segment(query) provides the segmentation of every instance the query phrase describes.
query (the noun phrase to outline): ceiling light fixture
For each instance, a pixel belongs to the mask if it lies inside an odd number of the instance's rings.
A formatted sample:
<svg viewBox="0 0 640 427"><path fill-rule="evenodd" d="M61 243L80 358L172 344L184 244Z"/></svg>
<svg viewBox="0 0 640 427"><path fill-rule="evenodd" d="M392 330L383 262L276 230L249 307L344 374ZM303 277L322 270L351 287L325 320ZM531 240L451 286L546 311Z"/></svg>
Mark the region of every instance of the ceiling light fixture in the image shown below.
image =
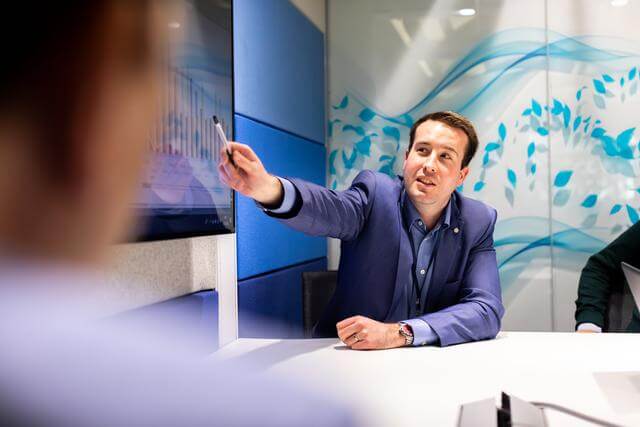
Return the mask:
<svg viewBox="0 0 640 427"><path fill-rule="evenodd" d="M472 16L476 14L476 10L472 8L465 8L458 10L457 13L462 16ZM614 1L616 0L612 0Z"/></svg>

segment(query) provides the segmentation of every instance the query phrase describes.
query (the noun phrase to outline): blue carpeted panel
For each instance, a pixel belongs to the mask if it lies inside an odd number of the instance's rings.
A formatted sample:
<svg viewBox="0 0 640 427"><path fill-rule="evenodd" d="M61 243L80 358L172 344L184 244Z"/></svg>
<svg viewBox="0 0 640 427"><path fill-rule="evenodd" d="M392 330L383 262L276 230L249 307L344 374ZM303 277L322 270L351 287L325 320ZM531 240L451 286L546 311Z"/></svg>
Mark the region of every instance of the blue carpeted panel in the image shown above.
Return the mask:
<svg viewBox="0 0 640 427"><path fill-rule="evenodd" d="M239 336L243 338L303 338L302 309L302 281L301 276L303 271L325 271L327 266L326 258L323 258L272 273L239 282L238 293L239 317Z"/></svg>
<svg viewBox="0 0 640 427"><path fill-rule="evenodd" d="M291 265L326 256L326 238L311 237L290 229L262 212L251 199L237 195L236 218L238 261L238 278L242 279ZM321 185L325 184L325 147L274 129L236 114L235 119L237 141L250 145L261 159L267 170L274 175L299 177Z"/></svg>
<svg viewBox="0 0 640 427"><path fill-rule="evenodd" d="M236 112L323 144L324 140L325 118L324 34L319 30L287 0L235 0L234 5L234 91Z"/></svg>
<svg viewBox="0 0 640 427"><path fill-rule="evenodd" d="M170 344L183 346L185 351L191 351L207 355L218 348L218 292L209 290L179 297L162 302L138 308L115 316L112 320L126 326L139 328L146 333L164 341Z"/></svg>

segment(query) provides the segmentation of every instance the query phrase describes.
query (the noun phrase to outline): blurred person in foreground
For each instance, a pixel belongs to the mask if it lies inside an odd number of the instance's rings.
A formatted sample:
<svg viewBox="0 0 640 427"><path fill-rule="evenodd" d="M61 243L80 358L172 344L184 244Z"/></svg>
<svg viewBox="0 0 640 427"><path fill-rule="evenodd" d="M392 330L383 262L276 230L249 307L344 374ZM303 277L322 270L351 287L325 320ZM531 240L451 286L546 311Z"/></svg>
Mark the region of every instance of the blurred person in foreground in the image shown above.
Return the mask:
<svg viewBox="0 0 640 427"><path fill-rule="evenodd" d="M308 422L318 425L347 425L351 419L347 412L335 404L282 383L240 374L246 367L216 367L188 356L180 341L171 345L149 338L154 334L116 322L97 321L109 303L102 304L104 283L99 274L111 244L124 238L131 224L131 205L142 170L146 143L158 98L160 65L168 2L139 0L84 1L11 3L1 34L5 64L0 71L0 391L0 425L56 426L181 425L302 425Z"/></svg>

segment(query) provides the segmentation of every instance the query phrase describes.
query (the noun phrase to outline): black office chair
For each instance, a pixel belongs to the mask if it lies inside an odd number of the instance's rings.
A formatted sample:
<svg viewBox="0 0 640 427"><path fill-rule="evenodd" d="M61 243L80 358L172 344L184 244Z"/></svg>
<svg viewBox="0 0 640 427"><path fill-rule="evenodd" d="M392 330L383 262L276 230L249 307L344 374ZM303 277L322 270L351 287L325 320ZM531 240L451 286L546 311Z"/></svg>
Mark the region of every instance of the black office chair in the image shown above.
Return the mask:
<svg viewBox="0 0 640 427"><path fill-rule="evenodd" d="M633 311L635 307L635 302L628 285L625 280L622 292L613 292L610 296L608 303L606 321L603 330L605 332L625 332L632 318Z"/></svg>
<svg viewBox="0 0 640 427"><path fill-rule="evenodd" d="M337 271L312 271L312 272L302 272L302 289L303 299L302 303L303 317L303 326L305 338L312 338L313 328L319 320L333 295L337 284Z"/></svg>

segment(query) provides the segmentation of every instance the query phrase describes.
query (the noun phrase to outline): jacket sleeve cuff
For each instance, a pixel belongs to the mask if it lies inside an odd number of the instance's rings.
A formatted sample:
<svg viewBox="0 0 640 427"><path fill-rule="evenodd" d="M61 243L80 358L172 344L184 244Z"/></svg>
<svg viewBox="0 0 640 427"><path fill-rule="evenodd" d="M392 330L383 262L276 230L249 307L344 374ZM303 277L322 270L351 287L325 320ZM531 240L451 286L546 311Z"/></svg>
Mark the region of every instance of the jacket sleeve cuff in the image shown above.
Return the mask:
<svg viewBox="0 0 640 427"><path fill-rule="evenodd" d="M588 331L595 332L599 333L602 332L602 328L594 323L586 322L587 323L582 323L578 324L577 329L577 331Z"/></svg>
<svg viewBox="0 0 640 427"><path fill-rule="evenodd" d="M267 208L261 204L257 204L266 212L277 214L284 214L288 213L293 209L296 197L296 192L294 187L292 183L288 180L280 177L276 177L281 183L283 187L283 194L284 192L283 200L279 207L275 208Z"/></svg>
<svg viewBox="0 0 640 427"><path fill-rule="evenodd" d="M435 344L438 340L438 337L429 324L421 319L417 318L415 319L411 319L400 322L401 323L406 324L410 326L413 332L414 337L413 346L418 346Z"/></svg>

